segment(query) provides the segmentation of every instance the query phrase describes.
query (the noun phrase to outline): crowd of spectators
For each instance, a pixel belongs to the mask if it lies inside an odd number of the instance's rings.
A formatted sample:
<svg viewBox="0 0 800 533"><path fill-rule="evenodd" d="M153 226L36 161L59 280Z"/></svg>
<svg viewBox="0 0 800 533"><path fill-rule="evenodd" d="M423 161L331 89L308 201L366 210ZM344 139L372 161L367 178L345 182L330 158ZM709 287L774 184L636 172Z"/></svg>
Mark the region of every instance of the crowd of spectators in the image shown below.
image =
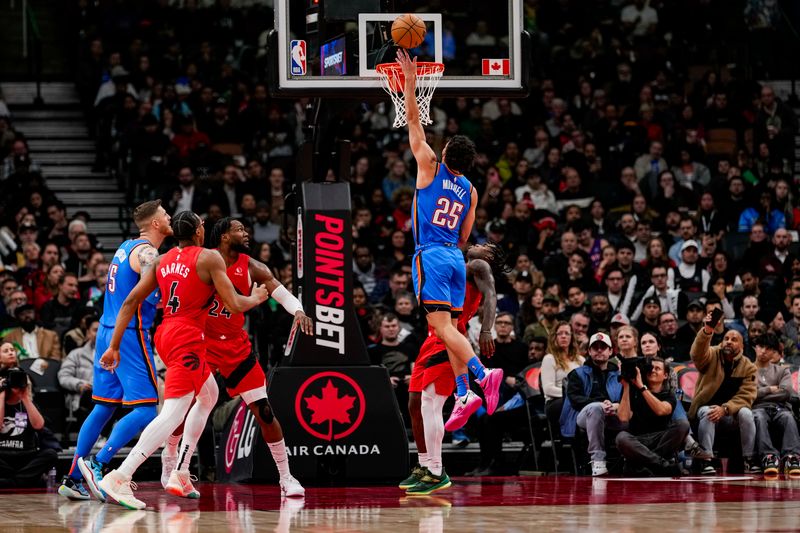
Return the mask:
<svg viewBox="0 0 800 533"><path fill-rule="evenodd" d="M769 74L771 59L755 55L751 69L726 65L708 53L709 38L722 42L739 31L751 34L773 19L724 9L712 1L688 22L675 3L656 0L582 2L525 1L525 25L535 39L531 96L521 100L459 98L434 100L429 140L438 152L449 135L464 134L474 140L479 154L468 177L480 193L472 242L497 241L509 255L512 274L495 280L499 301L494 333L506 348L485 363L504 369L508 411L518 406L519 375L529 364L541 362L548 417L557 432L568 371L591 365L590 336L608 332L613 354L639 349L616 338L621 327L634 325L638 340L651 333L665 362L686 362L707 310L720 306L726 315L713 334L715 345L726 331L741 332L743 355L755 361L759 335L774 333L785 362L800 364L800 260L796 248L800 209L793 171L797 116L769 83L756 83L753 72ZM160 197L170 215L188 208L203 215L208 225L227 215L239 217L250 231L253 256L269 265L282 283L291 289L291 244L284 220L284 206L303 132L307 100L272 100L266 86L265 33L274 23L271 9L258 1L243 9L221 0L203 8L192 2L80 2L78 90L98 146L96 166L124 176L130 203ZM109 263L88 230L89 214L69 212L47 189L36 162L9 117L0 117L4 227L0 233L3 338L13 342L20 358L63 359L61 385L69 394L64 405L79 411L91 390L88 359ZM373 363L388 367L401 404L418 347L427 330L411 285L411 216L415 163L403 131L390 129L392 108L372 102L343 112L331 134L351 141L351 175L327 177L349 181L353 200L353 303ZM282 353L291 319L269 301L258 310L251 330L267 363ZM498 457L497 434L513 428L483 419L468 430L488 445L482 471ZM467 331L477 352L478 317ZM479 34L493 23L481 20L469 31Z"/></svg>

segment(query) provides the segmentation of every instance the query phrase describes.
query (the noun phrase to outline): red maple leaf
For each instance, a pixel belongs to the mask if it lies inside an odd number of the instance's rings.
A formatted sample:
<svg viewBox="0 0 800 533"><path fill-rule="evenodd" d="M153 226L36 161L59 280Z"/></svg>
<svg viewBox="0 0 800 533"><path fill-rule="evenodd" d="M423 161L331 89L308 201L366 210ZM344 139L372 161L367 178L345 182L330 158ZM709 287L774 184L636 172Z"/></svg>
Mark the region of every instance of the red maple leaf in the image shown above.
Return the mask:
<svg viewBox="0 0 800 533"><path fill-rule="evenodd" d="M339 397L339 389L333 385L330 379L322 389L321 398L312 395L304 397L307 407L313 412L311 420L311 424L321 424L327 421L329 425L328 440L333 440L333 421L346 424L351 422L348 411L352 409L356 398L354 396L346 395Z"/></svg>
<svg viewBox="0 0 800 533"><path fill-rule="evenodd" d="M497 62L495 62L491 65L491 69L494 70L498 70L501 68L501 64Z"/></svg>

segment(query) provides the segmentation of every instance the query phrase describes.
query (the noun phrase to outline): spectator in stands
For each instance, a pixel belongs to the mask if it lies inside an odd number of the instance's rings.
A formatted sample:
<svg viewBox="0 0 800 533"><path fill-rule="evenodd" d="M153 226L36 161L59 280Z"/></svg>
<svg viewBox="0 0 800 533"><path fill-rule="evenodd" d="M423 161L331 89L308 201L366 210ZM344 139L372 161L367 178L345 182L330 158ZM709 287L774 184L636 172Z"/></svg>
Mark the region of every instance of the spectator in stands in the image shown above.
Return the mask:
<svg viewBox="0 0 800 533"><path fill-rule="evenodd" d="M32 400L32 386L23 370L11 368L2 372L0 387L0 418L4 423L0 433L0 487L9 488L43 486L43 475L56 465L58 459L57 450L41 447L36 433L44 428L45 420Z"/></svg>
<svg viewBox="0 0 800 533"><path fill-rule="evenodd" d="M755 321L760 309L758 298L752 295L746 295L742 300L742 304L740 308L741 318L734 320L727 324L727 327L732 330L737 331L741 334L745 342L749 341L748 332L749 328L752 322Z"/></svg>
<svg viewBox="0 0 800 533"><path fill-rule="evenodd" d="M58 380L61 387L67 391L65 399L68 411L74 415L81 412L82 416L76 416L80 422L92 408L92 393L94 356L99 320L95 314L84 319L86 328L85 341L82 345L70 350L61 365L58 372Z"/></svg>
<svg viewBox="0 0 800 533"><path fill-rule="evenodd" d="M540 337L535 337L529 342L528 358L530 363L532 364L543 361L544 356L546 355L548 342L546 338Z"/></svg>
<svg viewBox="0 0 800 533"><path fill-rule="evenodd" d="M371 364L383 366L388 370L391 383L395 390L396 397L405 421L409 425L410 419L407 412L408 398L408 386L411 375L411 363L417 355L419 348L419 344L415 337L401 328L398 318L394 313L388 312L381 318L379 327L380 339L379 343L369 346L368 351L371 360Z"/></svg>
<svg viewBox="0 0 800 533"><path fill-rule="evenodd" d="M785 328L785 334L795 346L800 346L800 294L794 294L791 298L791 306L789 310L792 316L791 320L786 321Z"/></svg>
<svg viewBox="0 0 800 533"><path fill-rule="evenodd" d="M635 251L633 243L626 239L622 239L617 245L617 265L623 273L628 291L639 292L646 290L649 285L650 276L647 271L638 263L634 262L634 255Z"/></svg>
<svg viewBox="0 0 800 533"><path fill-rule="evenodd" d="M55 331L38 326L36 322L36 313L32 305L28 304L17 307L15 315L20 327L13 329L7 333L3 340L14 344L18 349L20 359L43 357L41 358L61 359L62 355L60 339Z"/></svg>
<svg viewBox="0 0 800 533"><path fill-rule="evenodd" d="M784 213L774 206L775 202L772 192L766 191L761 193L758 207L749 207L742 211L739 220L738 231L742 233L751 231L756 221L763 222L765 230L769 234L773 234L780 228L786 228L786 221Z"/></svg>
<svg viewBox="0 0 800 533"><path fill-rule="evenodd" d="M698 265L698 244L694 239L684 240L681 246L681 261L675 270L675 288L679 290L683 293L704 293L708 291L709 279L709 272Z"/></svg>
<svg viewBox="0 0 800 533"><path fill-rule="evenodd" d="M64 263L65 269L70 272L74 273L79 278L85 276L87 272L91 272L87 264L90 256L93 250L89 236L86 232L79 232L71 240L71 245L68 250L68 256ZM76 220L69 224L71 225L76 222L84 223Z"/></svg>
<svg viewBox="0 0 800 533"><path fill-rule="evenodd" d="M19 171L20 166L24 164L28 173L41 173L40 165L35 161L31 159L27 142L21 138L17 138L11 145L11 151L4 159L0 168L0 181L4 181L8 179L17 172Z"/></svg>
<svg viewBox="0 0 800 533"><path fill-rule="evenodd" d="M589 315L583 310L579 310L571 315L569 321L575 341L578 345L579 351L584 351L588 346L590 319Z"/></svg>
<svg viewBox="0 0 800 533"><path fill-rule="evenodd" d="M167 190L167 194L163 199L163 204L167 210L173 215L183 211L189 210L199 214L206 214L210 200L207 195L197 183L192 169L188 166L183 166L178 171L178 186Z"/></svg>
<svg viewBox="0 0 800 533"><path fill-rule="evenodd" d="M645 291L640 302L632 313L630 318L637 321L643 310L645 300L650 297L656 297L659 301L659 306L661 311L667 311L671 312L677 316L684 316L687 303L687 295L678 289L672 289L668 288L667 277L667 269L663 266L654 266L650 271L650 277L652 285Z"/></svg>
<svg viewBox="0 0 800 533"><path fill-rule="evenodd" d="M706 314L703 327L701 327L690 350L692 361L701 375L697 382L689 413L690 418L697 419L698 423L697 439L704 450L713 450L717 426L724 427L732 426L738 428L741 441L741 449L746 473L756 474L761 472L755 453L756 429L751 408L757 393L756 374L757 370L754 364L744 357L742 335L736 331L727 331L720 345L710 346L714 330L710 327L711 313ZM705 462L701 464L701 473L705 475L714 475L716 471L710 463Z"/></svg>
<svg viewBox="0 0 800 533"><path fill-rule="evenodd" d="M383 191L386 198L392 198L394 191L402 187L406 187L412 190L415 188L415 181L408 173L406 164L403 160L398 158L391 165L389 173L385 176L382 182Z"/></svg>
<svg viewBox="0 0 800 533"><path fill-rule="evenodd" d="M606 294L594 294L590 299L589 312L590 322L586 339L588 342L588 335L601 331L608 331L610 325L610 321L613 314Z"/></svg>
<svg viewBox="0 0 800 533"><path fill-rule="evenodd" d="M696 248L700 251L696 241L694 240L697 232L697 227L695 221L690 217L686 216L680 220L679 230L680 238L676 239L673 245L670 247L668 255L673 260L675 264L679 265L682 261L682 250L684 242L691 240L695 242Z"/></svg>
<svg viewBox="0 0 800 533"><path fill-rule="evenodd" d="M16 318L16 309L19 307L28 303L27 296L23 290L16 288L10 295L8 301L5 305L5 315L0 318L0 331L9 329L19 326L18 322Z"/></svg>
<svg viewBox="0 0 800 533"><path fill-rule="evenodd" d="M72 325L73 320L77 310L80 306L80 294L78 288L78 280L76 275L68 272L61 276L58 282L56 297L50 300L43 305L39 315L44 326L55 331L60 338Z"/></svg>
<svg viewBox="0 0 800 533"><path fill-rule="evenodd" d="M592 476L601 476L607 474L605 443L605 429L622 429L623 425L617 416L617 412L622 391L617 368L608 361L612 351L612 341L606 333L597 333L590 338L589 347L589 357L583 365L568 374L567 378L566 395L560 420L561 433L565 437L574 437L576 426L587 431L589 443L588 449L592 462Z"/></svg>
<svg viewBox="0 0 800 533"><path fill-rule="evenodd" d="M756 429L756 451L761 458L764 476L778 475L781 462L785 463L785 471L788 476L800 476L800 438L789 400L793 389L791 374L788 367L775 364L781 357L779 340L772 332L755 338L757 394L752 408ZM771 436L771 430L779 430L775 433L782 437L780 452L776 449Z"/></svg>
<svg viewBox="0 0 800 533"><path fill-rule="evenodd" d="M787 277L791 276L791 264L795 258L794 254L790 252L790 247L793 239L786 228L779 228L774 233L772 239L773 251L772 255L762 258L759 267L760 278L766 278L772 276L783 277Z"/></svg>
<svg viewBox="0 0 800 533"><path fill-rule="evenodd" d="M661 350L661 355L667 362L678 361L684 361L689 359L689 350L691 343L683 343L678 335L678 322L677 318L673 313L665 312L660 315L658 321L658 329L660 338Z"/></svg>
<svg viewBox="0 0 800 533"><path fill-rule="evenodd" d="M528 343L534 337L542 337L549 338L550 334L554 329L557 324L557 316L560 303L559 298L549 293L544 295L542 302L541 319L537 322L532 323L526 326L524 330L523 341Z"/></svg>
<svg viewBox="0 0 800 533"><path fill-rule="evenodd" d="M75 321L78 325L66 332L63 336L63 353L68 354L74 350L85 345L88 339L88 335L90 327L90 321L97 318L98 315L96 310L89 308L84 308L76 311Z"/></svg>
<svg viewBox="0 0 800 533"><path fill-rule="evenodd" d="M638 344L639 330L629 325L624 325L616 331L616 335L611 339L616 348L617 354L617 360L624 359L629 359L636 358L638 354Z"/></svg>
<svg viewBox="0 0 800 533"><path fill-rule="evenodd" d="M607 270L604 282L607 289L606 295L612 314L620 313L627 314L630 304L630 300L633 296L633 286L625 287L625 278L623 272L620 267L615 265Z"/></svg>
<svg viewBox="0 0 800 533"><path fill-rule="evenodd" d="M563 383L569 373L584 364L584 357L579 354L577 340L574 336L572 328L568 323L561 321L552 332L547 342L547 352L542 360L541 371L541 381L542 391L545 397L545 413L552 431L560 431L559 421L563 406Z"/></svg>
<svg viewBox="0 0 800 533"><path fill-rule="evenodd" d="M649 360L650 371L643 380L640 369L636 367L636 376L635 380L622 379L623 390L617 414L620 421L628 424L628 429L620 432L616 438L617 448L625 458L625 468L627 472L636 475L665 474L669 476L680 475L680 470L674 460L675 453L680 449L689 431L689 421L685 418L674 419L672 415L676 405L676 398L669 386L669 368L661 357L654 357Z"/></svg>
<svg viewBox="0 0 800 533"><path fill-rule="evenodd" d="M650 143L649 153L641 156L636 159L634 166L636 177L639 182L643 187L645 193L648 194L650 199L654 199L658 189L658 177L663 171L668 170L668 165L666 161L662 156L663 152L663 144L659 141L654 141Z"/></svg>
<svg viewBox="0 0 800 533"><path fill-rule="evenodd" d="M533 288L532 276L529 271L525 270L518 273L514 280L513 287L514 293L509 295L504 296L498 299L497 308L499 312L510 312L512 316L516 316L524 302L529 299Z"/></svg>
<svg viewBox="0 0 800 533"><path fill-rule="evenodd" d="M69 244L68 233L68 222L65 205L58 200L47 207L47 215L50 221L50 225L47 240L54 242L60 247L66 248Z"/></svg>

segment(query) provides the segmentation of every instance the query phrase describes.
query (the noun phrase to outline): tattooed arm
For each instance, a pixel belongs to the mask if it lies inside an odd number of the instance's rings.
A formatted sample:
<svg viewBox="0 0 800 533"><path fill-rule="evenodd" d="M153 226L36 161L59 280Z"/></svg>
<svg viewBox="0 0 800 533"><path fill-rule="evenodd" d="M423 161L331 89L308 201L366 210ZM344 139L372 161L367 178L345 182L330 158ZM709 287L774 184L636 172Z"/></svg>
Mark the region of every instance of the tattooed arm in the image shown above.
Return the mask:
<svg viewBox="0 0 800 533"><path fill-rule="evenodd" d="M156 248L149 244L143 244L136 247L132 252L130 259L131 268L136 272L142 275L153 265L159 254Z"/></svg>

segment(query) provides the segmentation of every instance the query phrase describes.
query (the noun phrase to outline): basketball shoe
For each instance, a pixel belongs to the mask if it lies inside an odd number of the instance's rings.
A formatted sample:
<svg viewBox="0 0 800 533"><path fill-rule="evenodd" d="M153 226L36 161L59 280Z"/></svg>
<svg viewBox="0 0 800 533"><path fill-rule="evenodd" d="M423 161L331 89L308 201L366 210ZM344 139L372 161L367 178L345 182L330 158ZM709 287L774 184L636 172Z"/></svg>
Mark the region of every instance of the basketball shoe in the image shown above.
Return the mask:
<svg viewBox="0 0 800 533"><path fill-rule="evenodd" d="M409 489L420 481L425 474L425 468L418 464L412 469L411 474L397 485L401 489Z"/></svg>
<svg viewBox="0 0 800 533"><path fill-rule="evenodd" d="M499 390L503 380L503 370L499 368L495 368L493 369L486 369L485 374L483 379L478 381L484 393L486 404L487 414L492 415L495 411L499 401Z"/></svg>
<svg viewBox="0 0 800 533"><path fill-rule="evenodd" d="M200 497L200 493L193 487L192 482L197 480L197 477L191 475L188 471L172 470L165 488L166 492L176 496L192 499L197 499Z"/></svg>
<svg viewBox="0 0 800 533"><path fill-rule="evenodd" d="M99 489L122 506L132 510L146 509L146 503L136 498L132 493L137 487L130 477L125 476L117 470L113 470L107 474L103 478L98 484Z"/></svg>
<svg viewBox="0 0 800 533"><path fill-rule="evenodd" d="M443 467L441 475L433 475L427 467L425 470L425 474L419 482L412 487L409 488L406 492L407 495L428 495L436 491L443 490L448 488L453 484Z"/></svg>
<svg viewBox="0 0 800 533"><path fill-rule="evenodd" d="M178 458L177 454L173 455L169 455L167 452L167 447L165 446L162 451L161 456L162 467L161 480L162 487L166 489L171 473L176 467Z"/></svg>
<svg viewBox="0 0 800 533"><path fill-rule="evenodd" d="M78 458L78 466L90 491L95 498L102 502L106 502L106 495L99 487L99 483L103 478L102 465L96 461L95 456L91 456L86 459L82 458Z"/></svg>
<svg viewBox="0 0 800 533"><path fill-rule="evenodd" d="M465 425L469 418L482 404L482 399L473 392L470 389L464 397L456 399L454 407L449 419L445 424L445 430L452 431L459 429Z"/></svg>
<svg viewBox="0 0 800 533"><path fill-rule="evenodd" d="M59 494L73 501L89 500L90 496L82 481L77 481L66 475L63 479L61 484L58 489L58 494Z"/></svg>

